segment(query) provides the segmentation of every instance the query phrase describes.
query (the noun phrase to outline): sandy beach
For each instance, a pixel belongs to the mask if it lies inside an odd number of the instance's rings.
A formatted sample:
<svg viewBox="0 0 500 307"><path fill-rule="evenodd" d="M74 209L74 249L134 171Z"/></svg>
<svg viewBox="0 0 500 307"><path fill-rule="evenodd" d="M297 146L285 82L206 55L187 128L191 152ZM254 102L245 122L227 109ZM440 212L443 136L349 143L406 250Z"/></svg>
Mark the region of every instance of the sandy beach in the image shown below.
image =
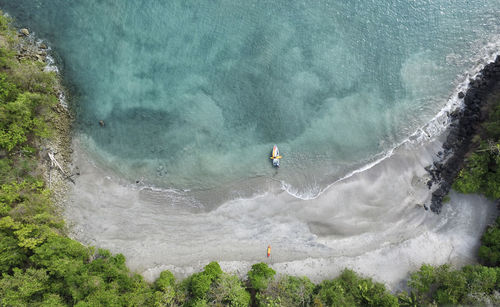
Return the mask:
<svg viewBox="0 0 500 307"><path fill-rule="evenodd" d="M498 215L495 204L481 196L450 193L450 201L444 204L439 215L428 210L432 195L439 185L427 186L431 176L426 169L436 161L443 159L442 147L448 133L446 129L451 122L449 115L463 103L456 93L467 90L469 80L465 81L457 86L448 103L431 121L380 160L375 161L335 182L315 197L304 199L290 191L282 182L269 180L267 193L231 199L215 207L206 207L189 191L148 187L139 180L130 182L108 168L86 150L90 141L80 134L73 139L73 168L80 173L66 203L66 218L71 228L71 236L81 242L124 254L131 269L141 274L151 281L158 277L161 271L168 269L181 278L198 271L210 261L218 261L224 270L244 277L250 266L257 262L265 262L282 274L305 276L316 282L337 276L344 268L349 268L386 284L393 290L404 289L409 273L425 263L436 265L448 263L457 266L475 263L479 240L484 229ZM272 245L272 257L266 258L267 245Z"/></svg>
<svg viewBox="0 0 500 307"><path fill-rule="evenodd" d="M474 262L483 228L495 218L496 210L494 204L482 197L451 194L451 201L445 205L440 215L425 210L422 205L429 200L431 193L426 185L428 175L424 168L432 162L441 145L438 139L423 146L419 144L407 144L397 149L391 157L367 170L335 184L316 199L305 201L294 197L282 190L249 199L239 199L228 202L210 211L183 206L182 196L173 191L152 189L124 181L89 158L79 146L78 137L74 141L73 163L81 173L77 178L66 205L66 218L72 229L71 236L84 243L98 246L126 255L129 267L152 281L166 268L181 278L199 270L210 261L218 261L224 270L244 276L253 263L263 261L268 263L280 273L310 277L315 282L336 276L343 268L350 268L385 283L393 290L403 288L409 272L414 270L424 263L461 265ZM266 258L265 253L268 244L273 245L272 257Z"/></svg>

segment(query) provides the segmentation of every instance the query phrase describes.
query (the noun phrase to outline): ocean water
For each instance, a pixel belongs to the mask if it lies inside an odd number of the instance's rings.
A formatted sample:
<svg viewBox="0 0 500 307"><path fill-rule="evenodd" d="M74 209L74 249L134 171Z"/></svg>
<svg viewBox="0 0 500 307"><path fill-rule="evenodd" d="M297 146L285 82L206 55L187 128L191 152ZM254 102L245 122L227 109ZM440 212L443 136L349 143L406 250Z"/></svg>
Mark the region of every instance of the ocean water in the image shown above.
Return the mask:
<svg viewBox="0 0 500 307"><path fill-rule="evenodd" d="M131 182L137 181L157 187L193 191L219 191L225 187L242 194L252 185L256 191L265 191L268 179L280 181L297 195L315 196L325 187L348 173L382 156L430 120L446 103L457 82L472 65L471 60L499 28L498 1L275 1L262 3L257 1L157 1L92 0L68 3L64 0L0 0L0 7L16 18L17 24L29 28L52 46L54 57L70 86L77 117L77 134L93 157ZM268 157L274 143L278 145L284 158L279 173L272 169ZM99 120L106 122L104 129L99 126Z"/></svg>
<svg viewBox="0 0 500 307"><path fill-rule="evenodd" d="M461 105L456 93L466 89L468 80L500 51L500 0L368 1L161 1L93 0L80 1L52 0L0 0L0 7L14 17L19 27L28 27L38 38L46 41L70 91L70 102L76 113L73 163L81 174L68 197L65 213L75 239L125 254L130 267L152 280L165 268L184 277L216 259L225 270L244 275L251 264L264 261L283 273L306 275L316 281L333 276L348 266L398 289L408 272L425 263L439 264L450 262L458 265L474 262L480 235L497 211L485 198L453 194L439 216L423 209L430 197L425 168L437 158L449 122L445 113ZM273 169L268 158L273 145L277 143L283 156L280 170ZM272 244L272 257L266 258L267 245Z"/></svg>

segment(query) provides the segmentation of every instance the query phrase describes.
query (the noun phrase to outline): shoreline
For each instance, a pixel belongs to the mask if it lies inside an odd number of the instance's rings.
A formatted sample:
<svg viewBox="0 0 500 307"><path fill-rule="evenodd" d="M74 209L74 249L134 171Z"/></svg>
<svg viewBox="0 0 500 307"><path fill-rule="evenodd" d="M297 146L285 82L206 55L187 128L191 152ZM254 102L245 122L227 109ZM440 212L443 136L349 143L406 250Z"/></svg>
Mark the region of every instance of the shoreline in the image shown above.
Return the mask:
<svg viewBox="0 0 500 307"><path fill-rule="evenodd" d="M69 196L70 186L66 176L62 175L58 170L50 167L50 160L48 160L48 152L56 152L65 171L69 174L71 169L75 168L73 157L72 133L71 128L72 117L70 112L65 105L61 98L55 110L60 118L54 119L55 127L57 131L52 139L43 141L39 155L43 170L44 177L53 192L53 199L56 206L60 209L65 210ZM271 265L277 269L282 273L294 273L305 275L313 274L316 277L310 276L317 282L326 278L336 275L340 272L337 267L329 268L326 275L319 273L327 267L331 267L330 259L325 259L306 258L295 260L290 262L284 261L273 262ZM391 277L381 275L369 270L366 264L367 260L361 260L366 257L358 256L351 260L349 256L342 260L346 265L350 264L359 269L364 268L360 273L371 276L378 280L385 282L391 288L399 288L399 282L390 281ZM230 271L238 271L240 275L244 275L252 263L245 260L239 261L226 261L222 260L221 265ZM197 271L197 266L195 263L187 268L178 267L172 270L180 275L186 275ZM154 268L149 268L145 270L140 270L142 275L145 275L148 280L153 281L157 277L158 273ZM379 250L374 250L368 253L370 262L378 263L375 259L370 258L380 253L388 253L385 247ZM29 40L25 37L21 37L26 44L34 44L34 57L40 49L36 42L33 39ZM66 222L70 233L78 229L73 227L73 221L68 220ZM91 242L83 242L84 244L99 245L95 238L91 238ZM438 263L441 261L430 257L425 261ZM58 74L59 85L62 90L60 73ZM177 267L172 264L165 265L170 269ZM188 272L179 273L178 269L185 270ZM70 236L81 242L81 238ZM499 62L500 56L499 56L495 62ZM463 259L458 261L461 264L464 260ZM339 259L332 260L336 263ZM43 62L48 65L48 61ZM127 259L132 258L127 255ZM308 274L307 270L312 270ZM480 74L484 71L483 67ZM77 167L74 171L78 172ZM471 82L471 88L474 86ZM140 268L136 266L135 270ZM449 127L454 127L453 124Z"/></svg>
<svg viewBox="0 0 500 307"><path fill-rule="evenodd" d="M62 84L62 78L58 69L54 64L50 54L50 47L31 33L25 28L18 28L16 32L18 40L14 46L17 53L16 58L20 61L25 59L40 62L44 64L43 70L52 72L56 74L56 83L54 87L57 93L58 99L58 103L52 108L53 112L47 120L53 128L53 132L50 137L41 139L37 145L39 149L38 154L38 163L37 167L51 192L51 199L58 210L64 211L65 207L64 203L68 199L71 178L72 150L72 125L74 117L68 107L67 102L67 91ZM61 170L50 159L49 154L51 154L62 168Z"/></svg>
<svg viewBox="0 0 500 307"><path fill-rule="evenodd" d="M201 269L203 265L213 260L219 261L226 271L235 272L244 276L251 264L259 261L259 244L244 244L251 247L239 250L237 246L242 239L232 242L233 248L203 253L206 249L198 251L199 257L191 259L185 255L192 253L196 254L196 242L191 242L189 237L185 239L189 246L185 251L182 242L173 244L165 237L166 233L176 235L176 229L167 225L183 224L185 227L211 219L214 225L219 225L221 218L230 218L232 214L225 205L216 212L205 214L194 214L193 220L189 219L184 220L185 212L176 217L178 207L171 197L164 195L162 190L156 192L140 191L132 191L120 183L118 179L101 169L96 165L86 165L76 160L72 162L80 167L83 173L78 178L74 198L69 200L66 218L72 224L71 237L87 245L93 245L108 249L115 253L123 253L127 258L127 265L150 281L154 281L163 269L169 269L179 278L185 278ZM393 289L399 289L407 278L407 273L419 269L415 266L425 262L435 265L450 263L459 266L475 262L474 252L477 248L480 236L480 232L468 228L455 237L454 233L460 231L456 227L451 232L437 222L432 224L433 229L428 231L423 227L416 227L418 234L414 239L404 236L399 239L385 243L383 248L362 253L356 256L322 258L317 256L308 257L304 252L300 250L300 258L292 260L281 254L297 252L293 249L286 251L287 246L280 246L273 242L274 257L269 264L283 274L295 274L306 275L317 282L336 276L340 271L339 266L349 267L386 284ZM416 202L412 204L414 211L409 207L395 210L406 210L406 216L423 212L421 204L428 203L431 196L425 184L429 177L423 166L432 163L439 149L427 151L421 148L430 159L422 157L412 166L420 168L416 176L426 178L418 192L424 190L427 196L425 200L419 194ZM492 211L486 208L490 203L479 197L473 202L480 202L485 212L472 212L469 205L443 214L449 217L454 228L458 217L473 213L477 221L476 228L482 228L490 222L488 218ZM377 170L385 170L387 163L378 163L372 167L336 184L343 189L364 174L372 178L376 177ZM384 273L373 270L371 266L380 266L383 261L376 257L386 258L390 254L400 266L397 272ZM313 236L324 227L329 228L329 224L306 224ZM440 147L445 136L447 129L431 139L431 143L439 143ZM438 250L437 255L414 255L416 250L427 250ZM407 146L413 147L414 142L409 141L396 148L396 152L406 151ZM245 215L246 206L258 206L247 200L246 204L238 203L241 213ZM278 199L272 198L268 203L280 202L284 199L292 201L288 193ZM394 159L400 159L402 155L396 154L392 159L383 159L392 165ZM400 255L391 250L402 251L407 255L406 259L399 259ZM294 207L298 210L302 206L289 203L287 207ZM187 263L176 263L176 259L185 258ZM466 245L460 242L464 237L468 237ZM420 217L428 220L430 212ZM413 178L409 176L405 182L413 182ZM209 233L213 229L207 226L205 233ZM462 203L462 196L458 196L456 201ZM149 228L150 224L155 224L157 229ZM160 202L167 207L160 210ZM449 103L447 105L458 107L457 104ZM319 201L329 198L326 194ZM208 237L204 242L209 242L213 238ZM279 248L285 251L278 255ZM342 195L338 195L335 199L342 199ZM313 244L324 244L313 240ZM253 220L248 226L256 225ZM228 258L219 255L227 253ZM447 110L442 110L444 118ZM77 157L79 152L76 147L75 152ZM307 202L317 202L316 198ZM392 176L401 176L399 172ZM266 234L266 240L272 238ZM135 229L130 234L128 229ZM484 217L479 216L487 211ZM221 229L227 226L220 224ZM177 253L171 250L182 250ZM156 224L159 219L162 224ZM135 214L128 215L127 211Z"/></svg>
<svg viewBox="0 0 500 307"><path fill-rule="evenodd" d="M72 118L71 113L60 99L56 109L57 114L62 118L61 122L55 121L57 132L52 140L45 140L39 155L42 167L44 168L44 177L47 183L51 182L51 187L55 204L59 209L66 210L66 203L68 199L70 187L71 183L56 169L50 168L50 162L47 157L48 152L57 152L61 159L60 161L65 171L69 174L71 170L78 172L78 169L74 170L72 154L73 151L71 126ZM322 259L307 258L290 262L278 262L272 265L278 269L283 273L290 273L295 272L298 274L308 275L306 268L309 267L314 271L320 269L316 266L321 266L323 271L330 261ZM234 263L231 261L222 261L221 265L230 271L234 271L239 272L239 275L244 275L250 266L251 262L242 261L243 265ZM398 283L394 283L383 277L379 276L373 271L368 270L366 266L364 271L361 271L362 274L368 274L378 280L384 281L391 288L399 288ZM330 268L328 276L316 272L312 278L317 282L333 275L337 275L340 271L335 268ZM157 276L158 272L152 267L141 272L148 280L153 281ZM344 261L360 268L365 267L364 261L359 262L346 258ZM195 264L182 274L176 274L187 276L189 272L192 273L197 271ZM73 221L68 220L66 223L70 233L76 230L72 225ZM91 242L84 242L84 244L98 245L97 241ZM374 250L368 254L375 255L380 251ZM427 262L435 262L435 259L427 258ZM175 268L175 265L165 265L170 269ZM474 87L472 81L470 87L467 93ZM451 130L455 128L453 124L448 128ZM485 68L480 71L481 76ZM60 74L57 75L60 83ZM495 61L499 62L500 56ZM30 43L26 38L25 42ZM449 136L443 147L448 141ZM178 270L173 269L174 273ZM38 48L35 42L35 48ZM434 198L434 192L431 197ZM45 63L50 64L47 60ZM127 255L127 259L131 258Z"/></svg>
<svg viewBox="0 0 500 307"><path fill-rule="evenodd" d="M409 272L413 272L423 263L438 265L449 263L457 267L475 263L475 255L483 227L490 223L494 212L489 201L476 195L462 195L454 193L451 200L452 206L447 206L440 216L421 209L421 202L407 201L402 208L390 207L379 207L381 214L380 219L385 220L387 215L400 214L407 217L396 223L391 222L389 229L378 230L376 236L358 234L353 237L331 241L328 237L317 237L302 227L308 226L294 223L290 229L280 217L270 218L267 210L275 212L272 206L267 209L260 204L286 202L291 211L299 211L298 216L307 215L321 207L330 199L340 199L343 194L351 194L361 186L357 176L341 184L341 191L319 199L320 203L309 201L306 207L301 200L293 200L285 192L275 197L269 195L260 199L241 201L224 205L217 210L206 213L180 211L174 205L170 206L169 197L159 192L129 189L86 160L79 151L75 150L78 164L82 166L82 174L77 179L77 192L69 202L69 209L65 218L73 224L71 237L87 245L93 245L126 255L127 263L131 270L143 275L148 281L153 282L163 270L168 269L178 278L183 279L200 270L208 262L217 261L226 272L235 273L243 278L253 263L264 261L281 274L306 276L316 282L335 277L346 267L385 284L391 289L398 290L403 288ZM423 201L429 193L424 180L420 182L417 178L426 178L424 167L437 147L422 151L424 158L412 157L410 162L418 164L421 171L414 175L412 170L400 179L401 183L410 181L419 187L411 190L414 199ZM390 165L383 163L368 171L368 176L374 179L373 183L383 188L388 179L402 174L397 171L390 171L393 159ZM288 229L297 235L297 243L289 242L269 228L262 234L260 221L263 217L266 225L277 225L276 230L288 234ZM261 259L262 242L269 241L273 247L273 256L269 259ZM398 151L393 158L404 164L407 159L407 151ZM243 226L235 228L220 219L236 220ZM309 224L314 233L329 225ZM341 216L351 212L350 208L336 206ZM251 231L259 239L250 238L243 233L243 228ZM388 270L387 262L397 264L398 270ZM387 173L382 182L375 178L377 173ZM397 199L407 194L407 190L398 192ZM400 228L401 222L405 224L410 234ZM352 210L372 210L365 207L356 207ZM165 203L163 207L152 199ZM193 239L192 234L196 234L200 239ZM370 197L374 197L379 193L373 192ZM423 251L436 251L431 254ZM211 235L215 231L220 234Z"/></svg>
<svg viewBox="0 0 500 307"><path fill-rule="evenodd" d="M428 171L424 166L434 161L439 148L446 146L448 151L437 155L444 164L456 157L460 163L460 148L473 147L472 137L462 139L455 154L447 133L460 126L463 132L476 127L470 121L460 122L464 118L477 118L466 111L467 101L463 110L457 109L453 124L423 144L406 143L394 149L393 156L345 179L316 200L302 201L282 192L257 199L232 200L209 212L188 212L176 209L157 194L140 190L133 191L108 175L104 166L79 164L85 151L77 146L80 137L72 128L74 117L65 102L63 80L56 67L53 76L54 100L46 121L53 131L51 137L34 142L37 180L43 177L57 216L61 218L59 231L33 246L33 253L27 253L25 264L2 276L4 285L13 284L11 293L18 292L20 288L15 282L21 271L24 283L32 288L40 281L30 271L36 270L47 277L35 295L26 296L27 305L35 305L41 298L48 305L67 304L110 305L111 299L122 304L155 305L164 299L160 294L190 303L196 302L193 290L197 280L209 271L205 263L225 272L235 274L230 284L239 286L254 306L266 292L255 287L251 280L253 267L260 263L277 271L275 280L268 290L295 276L308 276L301 279L316 290L349 295L349 288L329 287L327 281L351 269L358 280L352 287L354 293L371 287L373 281L382 282L381 291L398 304L404 303L404 296L414 291L408 284L410 274L423 264L461 266L477 263L478 238L497 211L485 197L477 195L463 195L450 191L451 205L445 206L441 215L422 210L419 200L427 202L435 195L427 190ZM44 71L52 65L51 61L41 55L51 49L22 29L17 32L16 43L17 57L41 62L34 66ZM475 100L479 97L471 94L473 109L486 117L486 107ZM77 200L79 220L66 216ZM261 244L273 246L273 256L265 258ZM485 101L496 94L500 96L500 86L485 94ZM363 294L358 306L375 301ZM304 298L321 302L318 295L311 292ZM168 273L169 288L159 288L165 281L164 273ZM489 83L479 81L477 88L487 87ZM2 296L12 299L3 293L0 300L16 305ZM89 290L84 286L90 283L96 287ZM445 165L433 178L445 172ZM219 284L211 282L210 292ZM285 292L272 295L286 298ZM70 233L81 228L80 235ZM185 257L184 264L175 262ZM459 111L464 113L459 121ZM14 239L14 246L21 245Z"/></svg>
<svg viewBox="0 0 500 307"><path fill-rule="evenodd" d="M464 100L464 106L450 114L451 122L446 139L443 144L443 153L441 159L426 168L431 176L427 184L429 189L434 185L438 186L432 193L430 207L431 211L439 214L443 206L443 199L449 194L452 185L459 172L462 168L465 162L466 157L474 147L473 138L476 134L480 125L488 116L488 107L491 99L500 95L500 55L498 55L495 60L484 66L475 78L470 80L469 86L465 93L459 92L458 97Z"/></svg>

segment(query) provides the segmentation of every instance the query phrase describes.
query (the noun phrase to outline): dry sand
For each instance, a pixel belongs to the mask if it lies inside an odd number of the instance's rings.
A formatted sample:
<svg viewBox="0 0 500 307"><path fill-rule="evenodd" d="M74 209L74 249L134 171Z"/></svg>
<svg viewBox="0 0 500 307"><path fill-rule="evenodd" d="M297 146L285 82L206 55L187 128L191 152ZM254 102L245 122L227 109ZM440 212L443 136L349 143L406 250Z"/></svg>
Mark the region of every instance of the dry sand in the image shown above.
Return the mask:
<svg viewBox="0 0 500 307"><path fill-rule="evenodd" d="M441 144L437 139L424 145L408 143L397 149L392 156L371 168L333 185L317 198L312 200L297 199L281 189L279 185L270 188L270 192L250 199L236 199L211 210L197 209L190 204L190 198L177 191L152 189L133 183L127 183L88 156L77 137L74 141L74 164L81 172L66 204L66 218L72 229L72 236L79 241L124 254L131 269L142 274L149 280L154 280L162 270L168 269L181 278L199 270L210 261L218 261L224 270L244 276L252 264L261 261L268 263L280 273L307 276L316 282L337 276L343 268L350 268L385 283L392 289L403 288L409 272L417 269L422 263L461 265L474 262L481 234L485 227L497 215L494 204L479 196L467 196L451 193L451 202L445 205L440 216L425 210L422 205L429 201L430 193L426 185L428 176L424 168L432 162ZM272 244L272 257L266 258L267 244Z"/></svg>

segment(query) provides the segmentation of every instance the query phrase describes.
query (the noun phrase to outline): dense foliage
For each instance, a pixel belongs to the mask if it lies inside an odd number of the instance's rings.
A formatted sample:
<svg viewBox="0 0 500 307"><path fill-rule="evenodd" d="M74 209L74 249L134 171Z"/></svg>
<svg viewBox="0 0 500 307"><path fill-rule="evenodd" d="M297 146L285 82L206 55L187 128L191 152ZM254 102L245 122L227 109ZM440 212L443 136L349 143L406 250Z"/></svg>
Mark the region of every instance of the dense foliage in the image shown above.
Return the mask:
<svg viewBox="0 0 500 307"><path fill-rule="evenodd" d="M150 287L139 275L130 273L125 264L125 258L121 255L113 256L107 251L88 248L75 241L63 236L63 221L51 201L50 193L37 169L38 158L36 146L38 139L51 136L55 107L58 102L55 87L58 81L55 73L43 71L44 63L26 59L17 59L15 48L20 38L8 27L9 19L2 17L0 21L1 38L0 43L0 275L0 306L64 306L68 305L89 306L147 305L153 303L153 295Z"/></svg>
<svg viewBox="0 0 500 307"><path fill-rule="evenodd" d="M440 306L460 305L473 306L498 306L500 303L500 294L498 291L500 288L500 268L491 268L479 265L471 266L466 266L459 270L451 270L448 265L434 267L427 265L423 265L420 270L412 274L408 283L411 290L409 295L405 293L400 294L400 299L401 305L410 306L428 306L436 304Z"/></svg>
<svg viewBox="0 0 500 307"><path fill-rule="evenodd" d="M460 172L458 177L453 184L453 188L462 193L481 193L493 200L500 200L500 98L496 97L491 99L488 107L491 109L488 114L486 121L481 124L478 135L473 140L477 148L471 154L467 160L465 166ZM482 263L489 266L498 266L500 263L500 217L494 224L488 227L481 239L482 244L479 250L479 257Z"/></svg>
<svg viewBox="0 0 500 307"><path fill-rule="evenodd" d="M500 216L494 224L488 227L483 235L481 239L481 245L479 251L479 256L481 260L485 265L497 267L500 265Z"/></svg>
<svg viewBox="0 0 500 307"><path fill-rule="evenodd" d="M480 133L474 140L478 145L478 149L473 152L467 160L466 166L460 172L458 177L454 183L453 188L462 193L481 193L492 199L500 199L500 103L497 102L491 107L492 109L486 122L482 124Z"/></svg>
<svg viewBox="0 0 500 307"><path fill-rule="evenodd" d="M58 80L55 74L42 71L40 63L18 59L14 48L19 38L10 30L8 18L0 17L0 306L234 306L416 306L461 304L470 305L500 305L500 269L481 266L467 266L460 270L451 270L448 266L434 267L425 265L409 279L409 293L404 292L396 296L387 291L384 285L362 277L347 269L337 278L314 284L308 278L279 275L265 263L258 263L252 266L245 279L223 272L217 262L211 262L200 272L178 282L170 271L164 271L153 284L146 283L142 277L129 271L121 254L113 255L108 251L85 246L64 236L64 223L51 201L51 194L37 170L37 141L41 138L50 137L54 118L54 108L57 103L54 87ZM499 220L496 227L490 228L484 236L480 254L488 265L497 266L499 259ZM488 156L488 162L477 157L477 178L491 175L493 151L484 151ZM497 180L490 184L476 184L474 180L461 185L487 191L494 198L498 189Z"/></svg>

